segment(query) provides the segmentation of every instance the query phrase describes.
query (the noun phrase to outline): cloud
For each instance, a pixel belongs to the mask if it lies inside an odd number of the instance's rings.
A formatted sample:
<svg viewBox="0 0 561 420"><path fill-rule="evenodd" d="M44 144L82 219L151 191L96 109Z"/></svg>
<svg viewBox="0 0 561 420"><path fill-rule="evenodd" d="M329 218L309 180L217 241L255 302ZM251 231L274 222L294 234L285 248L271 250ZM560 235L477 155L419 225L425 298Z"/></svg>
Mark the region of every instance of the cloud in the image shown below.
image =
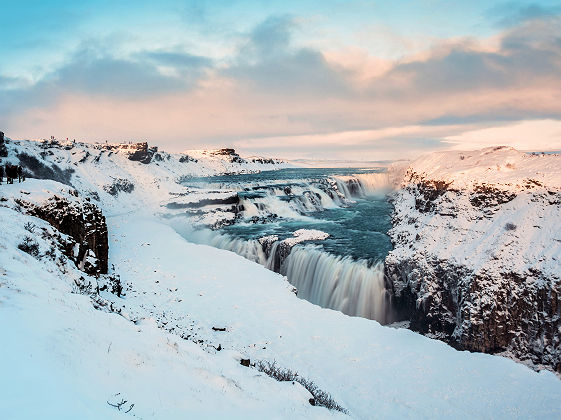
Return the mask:
<svg viewBox="0 0 561 420"><path fill-rule="evenodd" d="M86 93L90 95L103 95L121 97L143 97L155 94L160 94L187 87L185 81L161 74L154 65L150 63L110 57L76 57L74 60L46 79L45 83L54 85L62 90Z"/></svg>
<svg viewBox="0 0 561 420"><path fill-rule="evenodd" d="M549 84L555 89L554 83L561 81L561 20L557 19L549 22L532 22L503 34L498 50L492 51L485 50L472 42L462 41L441 48L424 60L417 60L396 65L386 74L373 82L373 93L395 94L401 96L448 94L477 90L516 88L536 84Z"/></svg>
<svg viewBox="0 0 561 420"><path fill-rule="evenodd" d="M267 19L263 22L255 27L250 36L249 42L246 48L254 51L258 58L270 55L280 54L284 52L289 48L291 37L291 31L296 27L296 23L295 19L289 16L274 16Z"/></svg>
<svg viewBox="0 0 561 420"><path fill-rule="evenodd" d="M99 45L92 46L88 45L81 48L79 52L73 55L59 68L47 74L35 84L23 86L22 82L12 78L0 77L0 112L7 114L14 114L26 109L53 106L62 98L69 95L86 95L90 97L102 97L118 99L145 100L151 97L180 92L188 92L196 87L198 82L205 77L207 70L212 66L212 61L206 58L186 53L159 50L142 52L130 57L121 58L101 53ZM166 72L161 69L162 66L175 70Z"/></svg>
<svg viewBox="0 0 561 420"><path fill-rule="evenodd" d="M15 77L5 76L0 75L0 91L13 89L16 88L24 83L24 81L20 79Z"/></svg>
<svg viewBox="0 0 561 420"><path fill-rule="evenodd" d="M403 126L389 127L373 130L359 130L318 134L278 136L267 138L262 137L238 140L234 144L237 148L267 155L275 155L290 159L301 157L316 159L340 158L358 160L378 160L411 158L428 149L435 149L443 147L441 141L442 137L452 132L461 133L464 127L459 126L443 126L437 127L413 125L414 126Z"/></svg>
<svg viewBox="0 0 561 420"><path fill-rule="evenodd" d="M209 67L212 65L212 60L206 57L181 52L165 51L160 50L156 51L149 51L141 53L137 56L141 60L150 60L157 64L171 66L176 68L199 69Z"/></svg>
<svg viewBox="0 0 561 420"><path fill-rule="evenodd" d="M537 3L525 4L521 2L511 1L498 4L488 9L484 15L489 18L499 27L510 27L519 25L530 20L547 19L561 14L561 5L545 6Z"/></svg>
<svg viewBox="0 0 561 420"><path fill-rule="evenodd" d="M345 74L349 72L342 67L328 62L320 51L310 48L293 46L291 42L291 34L298 26L296 19L287 16L269 18L256 27L250 34L246 42L241 48L233 64L222 73L226 77L230 78L251 88L257 88L271 92L277 95L299 97L304 95L338 96L348 94L350 87Z"/></svg>
<svg viewBox="0 0 561 420"><path fill-rule="evenodd" d="M235 145L248 151L323 158L345 154L349 158L377 159L451 146L450 141L472 142L465 134L518 120L541 119L561 119L561 23L558 18L534 19L504 31L493 46L470 39L447 40L422 54L392 62L330 54L296 42L292 35L299 30L300 21L288 15L268 18L247 33L232 56L219 61L189 53L179 45L173 49L152 49L119 55L107 43L83 46L63 64L32 86L22 87L18 81L0 78L0 113L11 136L46 136L53 134L92 140L146 138L172 150L194 147ZM545 126L537 125L532 141L537 137L552 138ZM384 68L364 71L364 65ZM492 136L485 136L485 142L493 143Z"/></svg>

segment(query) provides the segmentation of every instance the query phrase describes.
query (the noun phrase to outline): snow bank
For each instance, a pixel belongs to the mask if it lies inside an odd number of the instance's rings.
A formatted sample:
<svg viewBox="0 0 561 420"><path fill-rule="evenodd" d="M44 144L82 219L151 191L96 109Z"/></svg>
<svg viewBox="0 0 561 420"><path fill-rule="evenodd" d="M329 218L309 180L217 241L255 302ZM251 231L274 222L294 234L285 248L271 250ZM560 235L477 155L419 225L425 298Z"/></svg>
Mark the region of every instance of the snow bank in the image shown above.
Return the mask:
<svg viewBox="0 0 561 420"><path fill-rule="evenodd" d="M285 239L284 242L291 247L299 243L307 241L311 241L324 240L329 237L328 233L322 231L311 229L300 229L293 232L293 237Z"/></svg>

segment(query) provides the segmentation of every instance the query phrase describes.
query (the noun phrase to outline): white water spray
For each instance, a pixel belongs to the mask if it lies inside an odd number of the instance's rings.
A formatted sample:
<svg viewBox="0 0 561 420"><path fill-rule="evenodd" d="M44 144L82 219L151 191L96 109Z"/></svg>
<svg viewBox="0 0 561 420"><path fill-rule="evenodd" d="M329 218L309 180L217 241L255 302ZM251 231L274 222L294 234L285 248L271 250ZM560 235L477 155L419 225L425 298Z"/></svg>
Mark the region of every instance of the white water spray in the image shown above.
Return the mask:
<svg viewBox="0 0 561 420"><path fill-rule="evenodd" d="M356 174L348 176L339 175L333 177L339 190L344 196L348 198L360 196L370 196L376 194L383 194L389 191L391 187L390 177L388 172L381 172L379 173L374 173Z"/></svg>
<svg viewBox="0 0 561 420"><path fill-rule="evenodd" d="M376 320L382 323L386 321L386 291L384 283L384 272L382 262L370 268L365 261L355 261L348 257L343 258L331 255L314 249L295 247L282 265L281 271L298 290L298 296L320 306L338 310L348 315L362 317Z"/></svg>

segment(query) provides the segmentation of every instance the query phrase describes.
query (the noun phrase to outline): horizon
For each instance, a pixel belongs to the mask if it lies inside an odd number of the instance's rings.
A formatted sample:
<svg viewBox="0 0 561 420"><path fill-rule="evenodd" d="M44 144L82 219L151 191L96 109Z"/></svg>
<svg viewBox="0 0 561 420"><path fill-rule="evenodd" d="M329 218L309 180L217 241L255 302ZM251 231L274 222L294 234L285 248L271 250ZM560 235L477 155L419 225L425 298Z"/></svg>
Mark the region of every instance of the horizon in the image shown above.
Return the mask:
<svg viewBox="0 0 561 420"><path fill-rule="evenodd" d="M374 162L413 158L427 152L452 149L470 150L502 144L526 151L557 151L561 149L561 7L559 1L456 2L452 8L443 1L382 3L377 1L271 2L257 6L250 1L212 2L166 0L157 6L145 1L112 3L105 1L67 2L21 2L4 4L5 41L0 47L0 124L7 137L23 139L53 136L91 142L145 141L172 153L190 149L231 147L243 153L299 160Z"/></svg>

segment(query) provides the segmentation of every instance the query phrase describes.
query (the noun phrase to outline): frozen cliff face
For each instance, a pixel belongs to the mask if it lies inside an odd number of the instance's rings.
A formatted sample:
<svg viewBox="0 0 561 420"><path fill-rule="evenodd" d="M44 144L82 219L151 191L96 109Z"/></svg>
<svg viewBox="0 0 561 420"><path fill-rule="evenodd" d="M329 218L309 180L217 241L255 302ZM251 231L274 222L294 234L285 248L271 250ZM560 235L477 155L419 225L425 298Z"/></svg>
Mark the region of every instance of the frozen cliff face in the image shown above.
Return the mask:
<svg viewBox="0 0 561 420"><path fill-rule="evenodd" d="M386 259L387 286L393 289L393 303L397 319L408 319L412 329L443 340L461 349L494 353L503 353L536 366L542 365L561 373L561 155L529 155L510 148L489 148L473 152L451 152L437 153L415 160L407 169L400 189L391 196L394 205L393 228L389 233L395 248Z"/></svg>
<svg viewBox="0 0 561 420"><path fill-rule="evenodd" d="M1 192L11 198L3 197L2 203L4 207L14 208L30 216L34 216L47 222L57 231L58 240L54 245L80 269L87 274L94 275L106 274L108 270L108 234L106 221L100 209L88 200L80 198L76 190L66 188L55 182L49 181L42 183L36 180L28 180L20 184L5 185ZM36 243L36 237L42 233L29 227L29 243Z"/></svg>

